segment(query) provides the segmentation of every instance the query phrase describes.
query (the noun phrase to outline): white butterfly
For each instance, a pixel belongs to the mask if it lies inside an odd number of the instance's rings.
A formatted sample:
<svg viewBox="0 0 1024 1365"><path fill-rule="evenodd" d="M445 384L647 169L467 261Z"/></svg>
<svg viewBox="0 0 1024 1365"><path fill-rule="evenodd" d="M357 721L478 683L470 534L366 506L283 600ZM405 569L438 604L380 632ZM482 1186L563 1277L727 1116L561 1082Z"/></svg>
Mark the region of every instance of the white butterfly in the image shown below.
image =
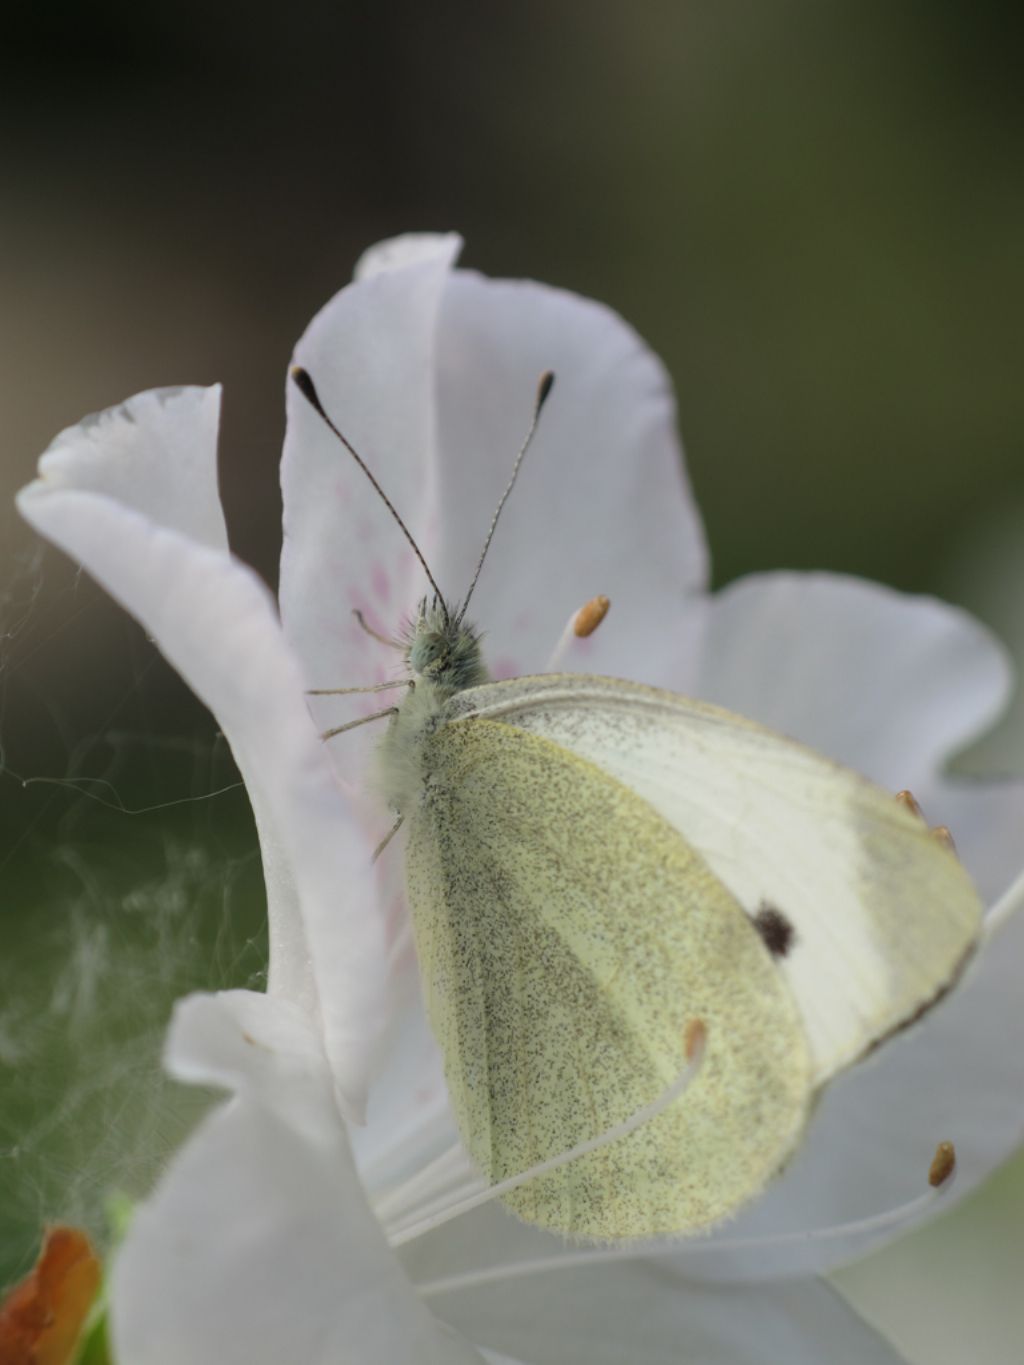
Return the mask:
<svg viewBox="0 0 1024 1365"><path fill-rule="evenodd" d="M444 1055L446 1077L458 1126L471 1156L492 1184L555 1163L503 1197L521 1218L571 1236L610 1239L691 1232L717 1222L760 1191L797 1146L820 1087L941 998L962 972L981 928L982 906L948 842L933 836L916 812L846 768L734 714L663 691L602 677L562 673L488 682L477 633L464 617L476 576L460 609L446 604L406 527L388 502L436 590L423 604L403 646L412 679L380 747L378 785L407 831L407 885L428 1016ZM528 434L487 537L477 574L529 441ZM295 380L350 450L300 369ZM694 1073L678 1098L671 1090L690 1062ZM552 383L544 377L530 435Z"/></svg>

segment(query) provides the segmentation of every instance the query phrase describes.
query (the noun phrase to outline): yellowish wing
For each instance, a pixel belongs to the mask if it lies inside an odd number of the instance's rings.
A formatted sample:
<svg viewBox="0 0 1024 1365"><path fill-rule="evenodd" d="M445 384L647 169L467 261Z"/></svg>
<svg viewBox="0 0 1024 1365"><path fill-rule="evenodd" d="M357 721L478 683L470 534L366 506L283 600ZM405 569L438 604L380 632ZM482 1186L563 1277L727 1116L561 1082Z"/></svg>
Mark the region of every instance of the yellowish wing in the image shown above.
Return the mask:
<svg viewBox="0 0 1024 1365"><path fill-rule="evenodd" d="M813 1081L819 1085L939 999L962 971L980 931L982 906L958 859L887 792L800 744L716 707L630 682L583 675L544 675L485 685L459 693L448 706L455 728L487 718L542 736L590 761L649 803L697 852L753 920L758 918L779 953L778 964L799 1004L811 1052Z"/></svg>
<svg viewBox="0 0 1024 1365"><path fill-rule="evenodd" d="M406 873L429 1018L444 1053L447 1079L460 1130L475 1161L492 1182L512 1176L604 1132L665 1092L685 1066L687 1025L700 1019L708 1032L700 1073L678 1101L630 1134L517 1189L505 1201L523 1219L578 1238L607 1239L685 1232L707 1227L759 1192L791 1152L804 1127L811 1088L809 1058L798 1010L773 959L744 911L691 848L648 804L590 763L542 737L482 719L441 726L424 746L425 784L422 801L410 815Z"/></svg>

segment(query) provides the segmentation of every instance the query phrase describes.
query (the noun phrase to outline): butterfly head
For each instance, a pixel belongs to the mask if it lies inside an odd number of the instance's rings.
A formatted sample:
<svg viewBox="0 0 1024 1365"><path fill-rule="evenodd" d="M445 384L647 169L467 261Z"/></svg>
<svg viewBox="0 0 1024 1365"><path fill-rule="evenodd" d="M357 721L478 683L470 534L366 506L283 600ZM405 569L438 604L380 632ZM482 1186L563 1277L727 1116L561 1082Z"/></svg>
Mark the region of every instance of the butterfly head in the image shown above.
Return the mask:
<svg viewBox="0 0 1024 1365"><path fill-rule="evenodd" d="M488 675L482 659L479 633L436 598L431 601L423 599L419 605L417 616L407 635L405 646L406 660L415 680L427 682L449 695L487 681Z"/></svg>

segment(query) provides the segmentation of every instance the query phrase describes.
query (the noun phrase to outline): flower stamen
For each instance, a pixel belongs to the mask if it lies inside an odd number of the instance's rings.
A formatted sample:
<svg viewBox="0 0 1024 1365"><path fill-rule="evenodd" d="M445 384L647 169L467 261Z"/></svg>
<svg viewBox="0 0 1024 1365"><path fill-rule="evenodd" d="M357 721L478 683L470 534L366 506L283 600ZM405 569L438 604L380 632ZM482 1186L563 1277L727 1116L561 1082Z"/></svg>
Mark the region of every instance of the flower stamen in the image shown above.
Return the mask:
<svg viewBox="0 0 1024 1365"><path fill-rule="evenodd" d="M884 1230L916 1217L952 1187L955 1170L955 1148L951 1142L939 1142L929 1170L929 1191L901 1205L863 1219L823 1228L764 1236L682 1243L679 1239L633 1242L615 1247L599 1247L480 1268L417 1285L419 1296L425 1298L485 1284L563 1269L671 1255L697 1256L742 1251L772 1252L787 1245L841 1240L849 1236Z"/></svg>
<svg viewBox="0 0 1024 1365"><path fill-rule="evenodd" d="M1018 910L1024 910L1024 872L1021 872L986 914L983 927L982 940L987 940L1010 920Z"/></svg>
<svg viewBox="0 0 1024 1365"><path fill-rule="evenodd" d="M566 652L575 639L587 638L595 632L607 615L611 604L608 596L598 595L589 600L570 617L543 672L557 672Z"/></svg>
<svg viewBox="0 0 1024 1365"><path fill-rule="evenodd" d="M941 1188L954 1176L956 1168L956 1155L954 1143L947 1141L942 1141L937 1146L929 1171L929 1184L934 1188Z"/></svg>
<svg viewBox="0 0 1024 1365"><path fill-rule="evenodd" d="M374 1213L387 1230L388 1219L395 1219L399 1222L415 1213L419 1216L475 1189L478 1180L470 1165L468 1156L460 1143L453 1142L429 1162L418 1169L414 1174L374 1200ZM430 1201L422 1200L425 1191L431 1191Z"/></svg>

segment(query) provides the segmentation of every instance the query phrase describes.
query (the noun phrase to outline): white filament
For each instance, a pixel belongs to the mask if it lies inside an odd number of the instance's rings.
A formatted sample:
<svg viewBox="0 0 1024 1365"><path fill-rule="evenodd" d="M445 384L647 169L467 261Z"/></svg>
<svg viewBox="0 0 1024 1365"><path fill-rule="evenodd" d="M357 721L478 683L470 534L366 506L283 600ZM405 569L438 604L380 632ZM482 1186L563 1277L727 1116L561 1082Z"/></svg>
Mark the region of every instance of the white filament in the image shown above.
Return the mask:
<svg viewBox="0 0 1024 1365"><path fill-rule="evenodd" d="M490 1283L519 1278L551 1271L654 1257L679 1253L683 1246L679 1241L637 1242L617 1247L588 1249L481 1268L417 1285L418 1294L425 1298ZM790 1245L826 1242L864 1233L878 1231L913 1219L952 1187L954 1180L951 1175L943 1184L904 1204L860 1220L824 1228L763 1236L720 1240L685 1244L685 1255L692 1256L753 1250L768 1252Z"/></svg>

